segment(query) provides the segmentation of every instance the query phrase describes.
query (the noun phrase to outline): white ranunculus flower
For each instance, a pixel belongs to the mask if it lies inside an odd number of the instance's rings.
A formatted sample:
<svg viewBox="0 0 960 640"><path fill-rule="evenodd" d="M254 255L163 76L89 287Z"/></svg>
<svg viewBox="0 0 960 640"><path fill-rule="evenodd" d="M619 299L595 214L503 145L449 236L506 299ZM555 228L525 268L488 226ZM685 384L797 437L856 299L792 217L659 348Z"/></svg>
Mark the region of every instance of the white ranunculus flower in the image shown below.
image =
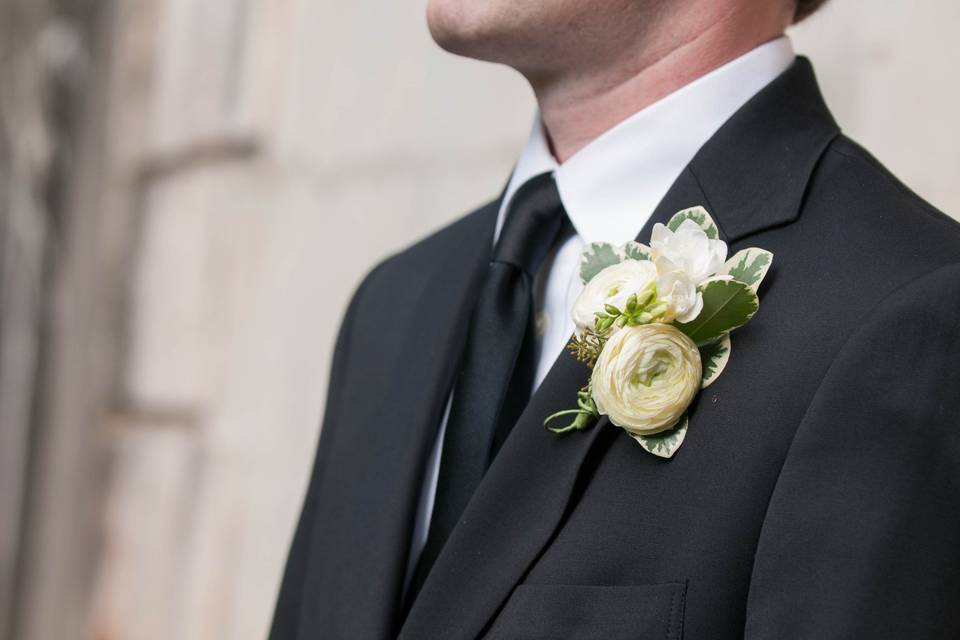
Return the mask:
<svg viewBox="0 0 960 640"><path fill-rule="evenodd" d="M607 304L613 305L622 311L626 305L627 299L632 295L640 292L658 277L657 270L652 261L628 259L604 269L594 276L584 287L573 306L572 317L578 333L595 326L596 312L602 312Z"/></svg>
<svg viewBox="0 0 960 640"><path fill-rule="evenodd" d="M657 294L658 300L667 303L667 310L662 319L663 323L676 321L684 323L690 322L698 316L703 307L703 297L693 280L682 270L665 257L661 256L656 259L655 263L658 272L657 285Z"/></svg>
<svg viewBox="0 0 960 640"><path fill-rule="evenodd" d="M650 435L672 428L680 419L700 388L702 367L699 352L692 340L672 325L658 323L623 328L613 335L606 343L595 365L592 376L592 394L599 412L608 416L612 423L635 435Z"/></svg>
<svg viewBox="0 0 960 640"><path fill-rule="evenodd" d="M723 266L727 255L727 245L723 241L709 239L703 229L694 221L687 219L682 222L675 232L658 222L652 230L650 246L656 257L664 256L682 270L698 285L712 275Z"/></svg>

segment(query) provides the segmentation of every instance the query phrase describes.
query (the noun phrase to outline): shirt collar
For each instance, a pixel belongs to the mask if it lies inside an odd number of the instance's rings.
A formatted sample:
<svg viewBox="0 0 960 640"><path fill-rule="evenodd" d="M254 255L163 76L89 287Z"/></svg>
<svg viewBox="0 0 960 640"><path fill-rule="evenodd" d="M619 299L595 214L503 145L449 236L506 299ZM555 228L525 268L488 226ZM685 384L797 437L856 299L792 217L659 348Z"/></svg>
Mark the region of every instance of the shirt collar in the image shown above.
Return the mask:
<svg viewBox="0 0 960 640"><path fill-rule="evenodd" d="M573 226L585 243L603 241L619 244L634 239L675 180L707 140L749 99L790 66L795 56L791 41L785 35L758 47L705 75L631 116L599 136L562 164L558 164L550 151L538 111L527 142L510 178L500 208L496 231L498 237L512 198L519 187L532 177L545 172L554 173L561 199Z"/></svg>

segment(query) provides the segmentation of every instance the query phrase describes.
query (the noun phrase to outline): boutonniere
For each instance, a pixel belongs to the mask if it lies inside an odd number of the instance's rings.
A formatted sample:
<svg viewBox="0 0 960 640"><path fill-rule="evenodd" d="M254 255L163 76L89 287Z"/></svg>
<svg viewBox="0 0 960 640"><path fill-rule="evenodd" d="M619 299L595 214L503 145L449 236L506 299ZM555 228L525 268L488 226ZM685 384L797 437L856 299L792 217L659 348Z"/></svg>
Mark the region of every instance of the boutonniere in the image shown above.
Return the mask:
<svg viewBox="0 0 960 640"><path fill-rule="evenodd" d="M557 434L590 428L602 414L633 437L648 453L670 459L685 439L689 423L687 409L699 391L718 379L731 355L730 333L748 322L759 308L757 289L772 263L773 253L757 248L743 249L727 260L727 244L719 239L717 227L703 206L677 212L667 223L654 225L649 246L632 241L620 247L605 243L592 243L582 253L580 273L584 286L571 311L576 330L567 348L593 370L587 385L578 392L577 407L550 415L543 424ZM572 415L569 424L555 427L557 420Z"/></svg>

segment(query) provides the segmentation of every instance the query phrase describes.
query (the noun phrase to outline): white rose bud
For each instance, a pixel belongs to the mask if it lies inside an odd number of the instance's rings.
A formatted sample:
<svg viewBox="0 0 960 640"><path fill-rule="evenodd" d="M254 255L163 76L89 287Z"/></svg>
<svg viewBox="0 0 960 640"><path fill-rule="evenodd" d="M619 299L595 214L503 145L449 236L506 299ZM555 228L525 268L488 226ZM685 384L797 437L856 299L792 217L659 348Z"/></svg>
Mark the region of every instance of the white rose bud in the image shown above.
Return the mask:
<svg viewBox="0 0 960 640"><path fill-rule="evenodd" d="M612 305L623 311L630 296L639 293L657 278L657 269L650 260L624 260L623 262L607 267L594 276L584 287L573 306L572 315L578 334L582 334L584 330L594 328L597 312L603 312L606 304Z"/></svg>
<svg viewBox="0 0 960 640"><path fill-rule="evenodd" d="M665 257L687 274L694 283L699 285L723 266L727 253L727 245L722 240L710 240L703 229L692 220L688 219L682 222L675 232L658 222L652 230L650 246L656 257Z"/></svg>
<svg viewBox="0 0 960 640"><path fill-rule="evenodd" d="M625 328L613 335L606 343L595 365L592 376L592 394L599 413L607 415L612 423L635 435L650 435L672 428L682 416L700 388L701 380L701 362L699 352L692 340L670 324L653 323Z"/></svg>
<svg viewBox="0 0 960 640"><path fill-rule="evenodd" d="M655 263L658 272L657 285L657 299L667 303L667 309L662 318L663 322L675 322L688 323L695 319L703 308L703 298L694 281L682 270L665 257L658 257Z"/></svg>

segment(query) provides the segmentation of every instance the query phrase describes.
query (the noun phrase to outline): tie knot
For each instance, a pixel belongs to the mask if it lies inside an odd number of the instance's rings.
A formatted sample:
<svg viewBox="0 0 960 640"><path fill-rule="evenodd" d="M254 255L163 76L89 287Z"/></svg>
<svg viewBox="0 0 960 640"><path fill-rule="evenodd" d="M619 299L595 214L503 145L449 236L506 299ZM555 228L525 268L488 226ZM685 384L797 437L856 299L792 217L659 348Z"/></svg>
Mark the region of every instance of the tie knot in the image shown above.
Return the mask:
<svg viewBox="0 0 960 640"><path fill-rule="evenodd" d="M554 178L550 173L543 173L525 182L517 191L512 198L503 227L495 247L493 260L510 264L533 277L539 269L558 235L565 217L565 213Z"/></svg>

